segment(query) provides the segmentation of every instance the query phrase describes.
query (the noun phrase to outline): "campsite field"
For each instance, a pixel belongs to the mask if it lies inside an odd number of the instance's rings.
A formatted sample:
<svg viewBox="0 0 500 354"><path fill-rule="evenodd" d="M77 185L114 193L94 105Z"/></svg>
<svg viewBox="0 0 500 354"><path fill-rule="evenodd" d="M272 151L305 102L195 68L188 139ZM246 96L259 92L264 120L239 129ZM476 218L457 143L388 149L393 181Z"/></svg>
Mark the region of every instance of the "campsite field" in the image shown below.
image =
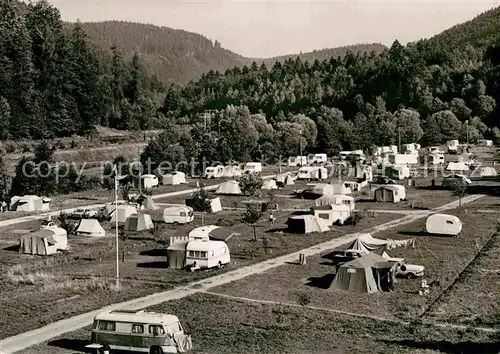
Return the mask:
<svg viewBox="0 0 500 354"><path fill-rule="evenodd" d="M448 346L448 352L459 352L467 348L473 352L489 354L497 352L485 349L489 347L494 348L493 339L482 333L451 330L414 324L406 325L390 323L329 312L324 310L300 306L291 307L286 304L264 304L233 300L207 294L197 294L188 298L170 302L148 309L154 311L177 314L186 331L191 334L194 347L193 354L243 354L254 353L271 354L280 353L315 354L340 354L349 353L372 354L398 353L405 354L423 354L438 353L434 350L439 344L443 347L451 342L470 341L474 343L467 345ZM84 353L90 336L90 327L70 333L47 343L22 351L22 354L43 354L48 352L55 354Z"/></svg>
<svg viewBox="0 0 500 354"><path fill-rule="evenodd" d="M281 302L299 303L305 299L312 305L325 307L340 311L344 311L396 319L413 319L423 313L456 278L474 258L478 250L487 243L496 230L497 216L492 213L480 213L486 209L491 209L494 198L485 198L468 205L462 210L457 209L449 212L459 217L463 222L463 231L458 238L436 237L427 236L421 232L425 227L425 218L397 229L373 235L375 237L385 239L401 239L416 238L416 248L396 248L388 252L391 256L405 258L408 263L424 265L426 269L426 280L435 284L429 296L423 297L418 295L420 280L398 279L394 292L369 295L350 293L332 290L330 286L334 278L335 269L324 255L310 258L305 266L289 264L277 268L265 273L252 276L233 283L214 288L213 292L234 296ZM471 293L469 299L471 301L475 293Z"/></svg>
<svg viewBox="0 0 500 354"><path fill-rule="evenodd" d="M282 227L289 213L285 212L274 213L277 219L275 224L270 224L265 218L256 224L256 241L253 235L253 227L240 222L242 215L240 211L223 211L214 215L207 215L204 219L204 224L214 224L221 220L235 224L227 227L239 233L227 241L232 253L232 264L220 270L201 271L193 273L166 268L166 249L170 236L188 231L197 226L201 226L201 218L197 218L188 226L169 226L162 224L153 232L144 232L128 236L120 242L121 255L124 261L120 263L120 273L124 280L124 287L119 293L113 290L115 271L114 238L93 239L77 236L70 236L69 241L72 247L72 252L66 255L62 254L45 258L19 254L16 247L18 236L12 227L3 232L3 243L10 242L10 246L4 246L0 253L1 264L11 264L3 267L0 285L4 291L0 294L2 318L3 323L0 327L0 337L2 338L44 325L66 317L94 309L113 303L160 291L191 281L197 280L253 263L299 250L331 239L347 233L356 232L384 222L396 219L398 215L386 214L379 218L367 217L354 226L344 226L323 234L295 235L279 232L267 232L268 230ZM108 223L103 223L103 227L110 232L112 226ZM30 225L16 227L28 229ZM23 312L18 310L23 306Z"/></svg>

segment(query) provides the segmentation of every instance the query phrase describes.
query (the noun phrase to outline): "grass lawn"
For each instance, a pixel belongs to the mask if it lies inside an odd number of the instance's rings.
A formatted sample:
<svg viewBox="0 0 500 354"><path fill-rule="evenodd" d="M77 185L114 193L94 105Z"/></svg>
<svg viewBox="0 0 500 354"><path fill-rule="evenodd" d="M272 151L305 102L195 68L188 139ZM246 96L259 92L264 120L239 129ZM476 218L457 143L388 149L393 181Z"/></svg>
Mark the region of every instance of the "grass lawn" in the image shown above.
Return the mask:
<svg viewBox="0 0 500 354"><path fill-rule="evenodd" d="M35 256L19 254L14 248L19 236L12 227L3 234L3 242L11 244L0 251L0 258L5 266L0 279L0 285L4 290L0 296L6 305L1 311L5 321L14 322L9 326L1 326L0 338L39 327L56 320L97 308L116 302L134 298L214 275L246 265L293 252L331 239L347 233L355 232L398 218L394 215L384 215L380 218L370 217L363 218L356 226L342 226L324 234L297 235L280 232L266 232L273 229L282 227L289 214L285 212L276 212L276 224L270 224L265 217L255 225L257 240L254 239L252 226L241 223L242 211L224 211L204 218L204 225L213 224L222 219L226 222L235 223L229 228L241 234L232 237L228 242L233 257L230 265L220 270L191 272L168 269L165 249L168 245L168 238L179 233L184 234L193 228L202 225L200 217L187 226L174 226L162 224L156 235L146 232L129 236L119 244L125 261L120 263L120 273L127 285L118 294L111 290L115 274L115 258L114 237L98 239L78 236L70 236L71 253L42 258ZM112 234L110 223L103 223L103 227ZM35 228L36 222L27 226L16 226L20 228ZM25 309L20 313L19 307Z"/></svg>
<svg viewBox="0 0 500 354"><path fill-rule="evenodd" d="M484 348L495 349L492 339L474 332L460 332L417 325L404 325L387 323L302 307L290 307L282 305L259 304L230 300L205 294L197 294L188 298L162 304L148 310L178 315L186 331L192 335L195 354L246 354L250 353L269 354L281 353L312 354L342 354L346 353L375 354L397 353L406 354L418 354L439 353L433 349L450 347L455 350L447 352L459 352L466 347L459 342L472 341L468 348L483 353L497 353ZM90 335L90 327L67 334L48 343L39 345L21 352L23 354L39 354L49 352L55 354L82 353Z"/></svg>
<svg viewBox="0 0 500 354"><path fill-rule="evenodd" d="M288 264L258 275L251 276L236 282L212 289L213 291L228 295L246 297L264 300L280 301L297 303L301 297L307 297L312 305L326 307L338 310L392 318L411 319L423 312L439 295L447 286L451 284L462 270L475 256L478 248L484 245L495 231L497 218L495 214L478 212L481 210L490 208L492 199L484 201L480 200L461 210L454 210L449 213L459 216L463 223L463 231L458 238L436 237L427 236L420 234L425 226L425 218L397 229L373 235L379 238L403 239L416 238L416 247L392 249L388 253L394 257L404 257L408 263L425 265L427 282L439 281L439 285L434 287L429 297L418 296L420 281L403 279L398 281L395 291L391 293L379 293L371 295L349 293L329 288L334 278L335 269L328 260L321 257L311 257L305 266ZM471 292L468 297L469 301L475 300L475 293Z"/></svg>

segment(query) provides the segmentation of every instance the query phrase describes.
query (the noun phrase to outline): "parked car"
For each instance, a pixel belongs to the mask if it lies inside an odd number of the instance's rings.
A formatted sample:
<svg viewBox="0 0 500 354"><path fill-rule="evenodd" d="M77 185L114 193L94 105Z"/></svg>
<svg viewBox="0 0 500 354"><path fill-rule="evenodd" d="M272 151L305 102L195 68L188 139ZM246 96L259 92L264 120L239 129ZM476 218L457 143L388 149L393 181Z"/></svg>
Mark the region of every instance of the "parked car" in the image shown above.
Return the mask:
<svg viewBox="0 0 500 354"><path fill-rule="evenodd" d="M77 208L71 215L72 218L81 219L85 219L92 218L97 216L97 210L94 210L86 208Z"/></svg>
<svg viewBox="0 0 500 354"><path fill-rule="evenodd" d="M57 226L54 222L50 221L43 221L41 224L40 228L43 229L45 229L56 228Z"/></svg>
<svg viewBox="0 0 500 354"><path fill-rule="evenodd" d="M412 279L420 277L422 277L424 274L425 267L424 266L409 264L405 264L407 263L403 262L398 265L395 275L398 277Z"/></svg>

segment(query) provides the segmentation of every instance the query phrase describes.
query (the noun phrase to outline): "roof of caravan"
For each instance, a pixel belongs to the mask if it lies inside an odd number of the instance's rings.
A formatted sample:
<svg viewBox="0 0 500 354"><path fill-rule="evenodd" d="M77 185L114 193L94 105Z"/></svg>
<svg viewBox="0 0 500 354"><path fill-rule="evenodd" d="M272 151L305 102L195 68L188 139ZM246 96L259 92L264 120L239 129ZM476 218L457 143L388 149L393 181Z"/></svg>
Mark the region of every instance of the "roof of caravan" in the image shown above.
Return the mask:
<svg viewBox="0 0 500 354"><path fill-rule="evenodd" d="M137 311L119 310L114 310L112 311L102 312L96 315L94 319L97 320L101 320L121 322L150 323L148 324L165 324L167 325L179 322L179 320L177 316L169 314L164 314L152 312Z"/></svg>

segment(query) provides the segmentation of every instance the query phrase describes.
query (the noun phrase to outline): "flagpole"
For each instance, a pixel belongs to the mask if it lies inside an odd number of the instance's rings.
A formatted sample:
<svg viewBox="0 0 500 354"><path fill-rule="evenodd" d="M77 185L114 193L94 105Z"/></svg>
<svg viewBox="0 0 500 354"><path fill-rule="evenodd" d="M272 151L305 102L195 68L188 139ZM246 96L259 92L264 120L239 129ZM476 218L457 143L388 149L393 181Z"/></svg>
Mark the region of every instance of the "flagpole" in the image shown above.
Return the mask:
<svg viewBox="0 0 500 354"><path fill-rule="evenodd" d="M120 286L119 275L119 242L118 221L118 214L117 216L118 210L118 172L115 164L115 178L114 176L115 182L115 226L116 258L116 287L118 290Z"/></svg>

